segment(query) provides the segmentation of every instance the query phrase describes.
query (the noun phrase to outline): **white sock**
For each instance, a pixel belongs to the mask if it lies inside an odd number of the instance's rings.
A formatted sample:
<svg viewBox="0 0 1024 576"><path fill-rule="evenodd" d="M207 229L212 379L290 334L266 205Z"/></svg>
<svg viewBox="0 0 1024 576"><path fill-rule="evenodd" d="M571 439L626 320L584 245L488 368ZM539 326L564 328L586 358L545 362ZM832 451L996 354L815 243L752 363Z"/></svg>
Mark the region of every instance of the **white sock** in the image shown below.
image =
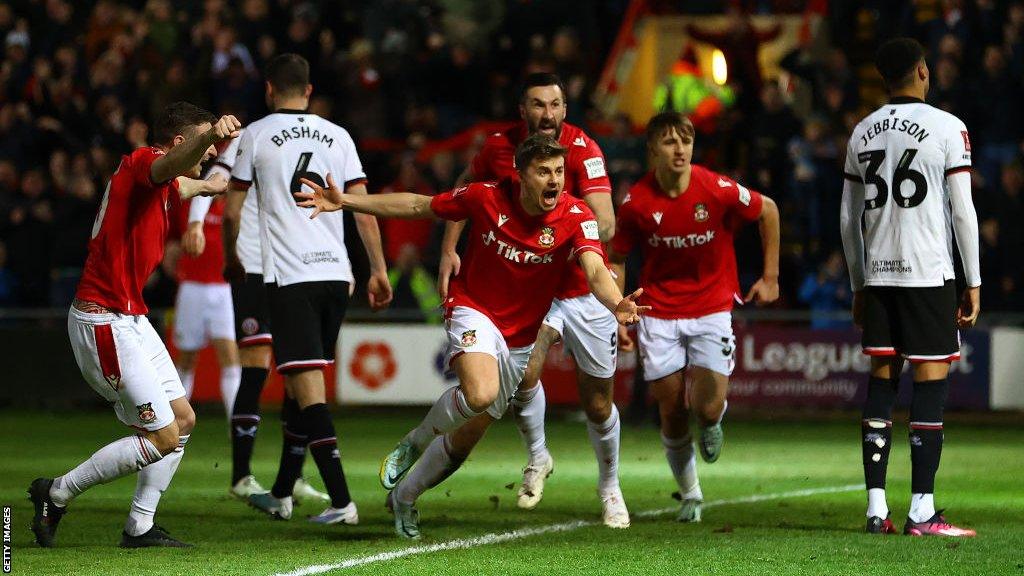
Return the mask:
<svg viewBox="0 0 1024 576"><path fill-rule="evenodd" d="M186 400L190 400L193 392L194 384L194 370L185 370L179 367L176 367L179 378L185 391L185 396Z"/></svg>
<svg viewBox="0 0 1024 576"><path fill-rule="evenodd" d="M530 464L539 464L551 458L547 448L544 424L546 408L546 398L542 384L538 382L536 386L527 390L517 390L511 401L511 405L515 423L527 449Z"/></svg>
<svg viewBox="0 0 1024 576"><path fill-rule="evenodd" d="M934 506L933 494L928 494L912 493L911 507L908 516L914 522L924 522L932 518L936 512Z"/></svg>
<svg viewBox="0 0 1024 576"><path fill-rule="evenodd" d="M613 403L609 418L602 423L596 424L588 420L587 424L588 436L593 447L598 464L599 472L598 488L601 492L619 487L618 472L620 433L620 422L618 410Z"/></svg>
<svg viewBox="0 0 1024 576"><path fill-rule="evenodd" d="M673 439L661 435L662 441L669 465L680 489L680 493L684 499L696 499L703 500L702 494L697 473L695 451L692 443L692 439L688 434L685 438Z"/></svg>
<svg viewBox="0 0 1024 576"><path fill-rule="evenodd" d="M153 519L162 494L168 487L182 459L185 445L189 439L189 435L179 436L179 444L177 448L158 462L144 468L140 471L128 518L124 529L130 536L138 536L145 533L153 527Z"/></svg>
<svg viewBox="0 0 1024 576"><path fill-rule="evenodd" d="M234 402L241 383L241 366L239 365L221 367L220 376L220 387L221 397L224 404L227 417L230 421L233 411Z"/></svg>
<svg viewBox="0 0 1024 576"><path fill-rule="evenodd" d="M462 465L463 460L452 458L450 454L449 439L447 435L435 437L429 445L415 466L398 485L395 490L395 499L404 504L412 504L427 490L439 484L457 470Z"/></svg>
<svg viewBox="0 0 1024 576"><path fill-rule="evenodd" d="M872 488L868 490L868 506L866 514L867 518L874 517L878 517L884 519L888 517L889 511L886 500L885 488Z"/></svg>
<svg viewBox="0 0 1024 576"><path fill-rule="evenodd" d="M149 466L162 458L156 447L147 439L140 435L133 435L113 442L101 448L88 459L64 475L55 479L50 491L50 498L59 506L64 506L81 493L95 485L106 483Z"/></svg>
<svg viewBox="0 0 1024 576"><path fill-rule="evenodd" d="M455 430L463 424L481 413L471 410L460 388L456 386L445 391L432 406L423 420L419 425L406 435L405 440L409 441L422 452L436 436Z"/></svg>

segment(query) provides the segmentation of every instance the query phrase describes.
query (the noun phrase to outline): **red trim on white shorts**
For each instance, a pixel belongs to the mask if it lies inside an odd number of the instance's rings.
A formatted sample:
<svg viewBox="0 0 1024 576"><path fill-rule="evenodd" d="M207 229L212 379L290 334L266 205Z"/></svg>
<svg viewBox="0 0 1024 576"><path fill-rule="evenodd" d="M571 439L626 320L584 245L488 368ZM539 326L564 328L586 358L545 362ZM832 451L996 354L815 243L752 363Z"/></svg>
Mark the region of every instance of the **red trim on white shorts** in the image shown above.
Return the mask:
<svg viewBox="0 0 1024 576"><path fill-rule="evenodd" d="M454 370L453 365L454 362L457 358L466 353L465 351L459 351L455 353L454 353L449 360L448 365L448 369L450 370Z"/></svg>
<svg viewBox="0 0 1024 576"><path fill-rule="evenodd" d="M112 332L112 328L110 324L98 324L93 326L94 333L96 344L96 349L100 365L101 375L115 392L119 389L121 374L114 337Z"/></svg>
<svg viewBox="0 0 1024 576"><path fill-rule="evenodd" d="M308 360L292 361L277 365L277 371L282 373L286 372L309 369L322 369L332 362L321 359L316 360Z"/></svg>
<svg viewBox="0 0 1024 576"><path fill-rule="evenodd" d="M271 344L273 341L272 335L268 333L258 334L244 337L238 340L238 346L241 347L252 346L266 344Z"/></svg>
<svg viewBox="0 0 1024 576"><path fill-rule="evenodd" d="M862 350L865 355L881 357L891 357L897 355L896 349L893 347L863 347Z"/></svg>

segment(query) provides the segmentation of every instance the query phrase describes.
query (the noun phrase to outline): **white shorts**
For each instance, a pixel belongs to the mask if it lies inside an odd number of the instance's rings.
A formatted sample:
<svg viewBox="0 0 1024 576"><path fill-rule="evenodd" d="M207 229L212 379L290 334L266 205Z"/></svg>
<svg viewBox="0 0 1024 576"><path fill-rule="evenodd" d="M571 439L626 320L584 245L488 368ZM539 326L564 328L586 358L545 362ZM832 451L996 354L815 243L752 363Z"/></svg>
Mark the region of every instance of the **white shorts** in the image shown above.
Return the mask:
<svg viewBox="0 0 1024 576"><path fill-rule="evenodd" d="M543 323L560 333L565 347L573 357L581 371L595 378L609 378L615 375L617 354L617 322L613 314L592 294L562 300L554 299Z"/></svg>
<svg viewBox="0 0 1024 576"><path fill-rule="evenodd" d="M448 337L448 347L446 364L451 370L454 359L466 352L479 352L489 354L497 360L499 371L499 388L497 398L486 411L489 415L499 420L505 412L520 383L534 345L509 349L502 334L488 317L472 308L458 306L452 309L450 317L446 322Z"/></svg>
<svg viewBox="0 0 1024 576"><path fill-rule="evenodd" d="M145 316L109 313L93 314L71 308L68 319L68 331L72 348L83 377L95 391L112 404L119 420L128 426L148 431L158 430L172 423L175 419L169 401L184 397L185 393L172 360L159 336Z"/></svg>
<svg viewBox="0 0 1024 576"><path fill-rule="evenodd" d="M234 322L234 313L230 285L221 283L201 283L186 281L180 284L176 298L175 311L174 341L179 350L196 351L204 348L210 339L222 339L234 341L236 337Z"/></svg>
<svg viewBox="0 0 1024 576"><path fill-rule="evenodd" d="M731 375L735 365L735 338L733 332L730 312L720 312L692 319L662 319L645 316L641 318L638 330L639 344L645 380L652 381L669 375L689 365L705 368L727 376Z"/></svg>

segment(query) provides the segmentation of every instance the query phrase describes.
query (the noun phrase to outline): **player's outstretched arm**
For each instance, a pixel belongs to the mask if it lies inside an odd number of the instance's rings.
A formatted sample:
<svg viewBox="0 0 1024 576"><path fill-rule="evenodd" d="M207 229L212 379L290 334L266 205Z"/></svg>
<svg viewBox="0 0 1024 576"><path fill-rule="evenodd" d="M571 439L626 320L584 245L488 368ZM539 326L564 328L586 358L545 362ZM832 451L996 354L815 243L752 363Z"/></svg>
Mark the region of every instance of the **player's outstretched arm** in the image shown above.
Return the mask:
<svg viewBox="0 0 1024 576"><path fill-rule="evenodd" d="M358 232L366 250L370 267L370 276L367 287L369 302L372 311L378 311L387 307L393 298L392 289L387 273L387 267L383 253L380 230L376 218L372 215L356 213L354 217ZM345 191L345 195L367 195L366 185L362 183L349 185Z"/></svg>
<svg viewBox="0 0 1024 576"><path fill-rule="evenodd" d="M382 217L416 219L435 217L430 205L432 197L405 192L369 195L347 194L341 191L334 182L331 174L327 174L327 189L305 178L300 179L302 183L312 191L303 190L294 194L299 206L314 208L311 219L317 217L320 213L344 210Z"/></svg>
<svg viewBox="0 0 1024 576"><path fill-rule="evenodd" d="M642 288L624 297L613 279L611 274L605 265L602 257L594 251L586 251L579 255L579 263L583 270L591 290L595 297L614 314L619 324L628 326L639 322L640 316L652 308L649 306L640 306L636 304L636 300L643 292Z"/></svg>
<svg viewBox="0 0 1024 576"><path fill-rule="evenodd" d="M780 222L779 212L776 204L771 198L762 195L762 208L758 223L763 252L763 272L761 278L751 287L744 302L754 302L758 305L768 304L778 299L779 292Z"/></svg>
<svg viewBox="0 0 1024 576"><path fill-rule="evenodd" d="M210 197L223 194L227 191L229 182L223 175L217 174L205 179L194 179L182 176L178 176L176 180L178 187L180 200L185 201L199 197ZM191 217L191 207L190 210L189 222L196 220ZM202 216L205 217L205 211Z"/></svg>
<svg viewBox="0 0 1024 576"><path fill-rule="evenodd" d="M173 178L184 174L199 163L211 145L224 140L229 140L240 136L241 124L233 115L224 115L214 123L210 130L200 133L195 133L188 137L182 143L172 147L167 153L154 161L151 166L150 175L152 181L156 183L166 182Z"/></svg>
<svg viewBox="0 0 1024 576"><path fill-rule="evenodd" d="M625 292L625 283L626 279L625 262L626 256L618 253L613 249L609 248L609 259L611 274L620 294ZM618 347L620 351L627 352L632 352L635 348L635 343L630 336L628 331L625 326L620 325L618 332Z"/></svg>

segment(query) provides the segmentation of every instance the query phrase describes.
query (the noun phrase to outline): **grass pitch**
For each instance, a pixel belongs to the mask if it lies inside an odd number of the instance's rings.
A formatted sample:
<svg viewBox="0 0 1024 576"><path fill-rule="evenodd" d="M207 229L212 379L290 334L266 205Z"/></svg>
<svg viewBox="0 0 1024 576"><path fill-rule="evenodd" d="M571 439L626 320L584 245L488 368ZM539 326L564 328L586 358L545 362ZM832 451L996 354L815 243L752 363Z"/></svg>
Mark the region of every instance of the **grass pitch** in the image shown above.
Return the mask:
<svg viewBox="0 0 1024 576"><path fill-rule="evenodd" d="M633 527L619 532L599 525L600 504L595 493L596 466L583 423L549 418L548 439L556 463L541 505L530 513L515 508L515 493L525 455L511 422L497 423L461 471L419 500L424 541L413 544L394 538L376 475L380 459L421 416L424 410L366 411L335 409L342 458L362 522L356 527L310 525L303 518L320 510L299 506L291 522L272 521L227 495L230 460L226 422L208 411L201 416L175 480L161 504L156 522L196 547L188 550L121 550L117 546L135 482L134 476L91 490L73 503L61 524L56 549L36 548L29 527L32 511L24 491L33 477L63 473L103 444L125 433L111 413L68 414L0 412L0 503L12 507L12 557L14 574L67 575L160 575L279 574L319 565L364 562L357 566L332 570L329 574L518 574L860 574L1024 574L1024 483L1024 424L981 426L949 422L937 489L937 505L948 507L951 521L977 529L979 537L969 540L864 535L864 495L860 489L744 502L743 498L818 488L839 488L862 482L858 420L854 416L838 422L795 423L787 421L726 422L726 443L721 461L699 466L706 499L723 502L705 510L702 524L685 525L674 522L671 514L641 516L640 512L672 508L673 483L655 429L623 427L621 476L625 497L633 516ZM905 441L897 441L890 457L889 501L900 529L909 501L909 450ZM264 485L271 485L280 449L279 423L271 414L260 430L253 470ZM546 531L495 543L469 540L526 528ZM423 548L455 540L469 547L431 551ZM381 555L411 548L417 553L390 559ZM306 462L306 476L319 485L314 464ZM895 438L905 439L905 424L897 428Z"/></svg>

